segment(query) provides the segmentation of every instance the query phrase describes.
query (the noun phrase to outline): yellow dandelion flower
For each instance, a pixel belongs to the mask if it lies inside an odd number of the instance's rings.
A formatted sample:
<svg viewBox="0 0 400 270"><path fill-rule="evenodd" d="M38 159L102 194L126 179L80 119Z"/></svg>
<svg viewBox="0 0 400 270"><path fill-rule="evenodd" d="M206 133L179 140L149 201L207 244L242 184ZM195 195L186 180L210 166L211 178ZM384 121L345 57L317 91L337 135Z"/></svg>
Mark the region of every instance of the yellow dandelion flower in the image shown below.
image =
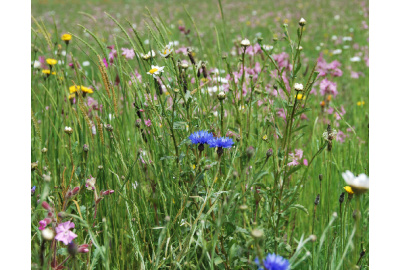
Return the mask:
<svg viewBox="0 0 400 270"><path fill-rule="evenodd" d="M344 188L347 193L351 195L355 193L354 192L350 186L345 186Z"/></svg>
<svg viewBox="0 0 400 270"><path fill-rule="evenodd" d="M192 167L194 171L196 167L197 166L193 164Z"/></svg>
<svg viewBox="0 0 400 270"><path fill-rule="evenodd" d="M365 105L365 102L363 101L358 101L357 104L357 106L361 106Z"/></svg>
<svg viewBox="0 0 400 270"><path fill-rule="evenodd" d="M45 69L47 70L42 70L42 73L45 74L50 75L50 71L51 70ZM51 73L53 75L55 75L57 73L54 71L52 72Z"/></svg>
<svg viewBox="0 0 400 270"><path fill-rule="evenodd" d="M303 95L299 93L298 95L297 93L297 100L301 100L303 97Z"/></svg>
<svg viewBox="0 0 400 270"><path fill-rule="evenodd" d="M72 37L70 34L63 34L61 38L63 41L70 41Z"/></svg>
<svg viewBox="0 0 400 270"><path fill-rule="evenodd" d="M56 63L57 65L57 60L49 58L47 60L46 58L46 63L51 66L55 65Z"/></svg>
<svg viewBox="0 0 400 270"><path fill-rule="evenodd" d="M78 91L78 90L82 90L85 93L89 93L89 94L93 93L93 90L84 86L76 86L74 85L70 87L70 89L69 87L70 93L74 93Z"/></svg>
<svg viewBox="0 0 400 270"><path fill-rule="evenodd" d="M68 98L68 99L72 99L75 98L75 94L70 94Z"/></svg>

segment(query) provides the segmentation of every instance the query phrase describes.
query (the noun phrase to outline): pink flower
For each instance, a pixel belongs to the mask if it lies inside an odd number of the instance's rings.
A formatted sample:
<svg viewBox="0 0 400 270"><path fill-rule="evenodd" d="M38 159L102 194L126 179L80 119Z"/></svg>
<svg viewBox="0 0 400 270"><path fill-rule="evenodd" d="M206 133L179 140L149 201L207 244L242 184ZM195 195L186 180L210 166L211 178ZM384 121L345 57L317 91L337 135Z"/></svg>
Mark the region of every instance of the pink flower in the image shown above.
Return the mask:
<svg viewBox="0 0 400 270"><path fill-rule="evenodd" d="M146 120L144 120L145 124L150 127L152 124L150 119Z"/></svg>
<svg viewBox="0 0 400 270"><path fill-rule="evenodd" d="M57 234L55 238L57 240L64 243L66 245L68 245L71 241L77 237L77 235L69 230L75 227L74 222L68 221L58 225L56 228L56 232Z"/></svg>
<svg viewBox="0 0 400 270"><path fill-rule="evenodd" d="M134 58L135 54L133 49L122 48L120 49L124 52L122 52L122 56L125 56L126 59L130 59L130 60Z"/></svg>
<svg viewBox="0 0 400 270"><path fill-rule="evenodd" d="M342 143L344 142L346 137L347 137L340 129L337 133L337 135L336 140L341 143Z"/></svg>
<svg viewBox="0 0 400 270"><path fill-rule="evenodd" d="M108 64L106 58L103 58L103 62L106 68L108 68Z"/></svg>
<svg viewBox="0 0 400 270"><path fill-rule="evenodd" d="M330 94L334 96L335 98L338 93L337 88L337 84L328 80L327 77L320 82L320 94L324 96L326 94Z"/></svg>
<svg viewBox="0 0 400 270"><path fill-rule="evenodd" d="M303 163L305 166L308 166L308 161L309 160L305 159L304 158Z"/></svg>
<svg viewBox="0 0 400 270"><path fill-rule="evenodd" d="M39 220L39 230L44 230L46 228L47 224L45 220L41 220L40 222Z"/></svg>

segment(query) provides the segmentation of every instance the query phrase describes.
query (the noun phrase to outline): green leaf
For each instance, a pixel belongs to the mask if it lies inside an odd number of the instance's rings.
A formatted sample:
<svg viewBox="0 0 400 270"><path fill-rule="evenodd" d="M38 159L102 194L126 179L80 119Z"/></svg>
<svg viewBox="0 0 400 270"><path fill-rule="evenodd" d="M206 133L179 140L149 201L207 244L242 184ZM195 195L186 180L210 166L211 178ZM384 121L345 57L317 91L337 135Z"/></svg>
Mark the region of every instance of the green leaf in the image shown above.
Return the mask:
<svg viewBox="0 0 400 270"><path fill-rule="evenodd" d="M308 215L309 215L309 213L307 209L302 205L299 204L295 204L291 206L290 205L289 209L293 208L298 209L304 212Z"/></svg>

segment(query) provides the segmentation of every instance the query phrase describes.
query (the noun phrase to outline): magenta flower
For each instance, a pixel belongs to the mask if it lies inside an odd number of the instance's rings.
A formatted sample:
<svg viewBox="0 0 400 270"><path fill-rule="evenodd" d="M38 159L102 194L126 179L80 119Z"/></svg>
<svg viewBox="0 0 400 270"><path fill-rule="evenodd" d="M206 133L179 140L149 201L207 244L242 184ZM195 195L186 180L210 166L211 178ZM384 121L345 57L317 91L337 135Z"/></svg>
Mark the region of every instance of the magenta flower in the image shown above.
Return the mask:
<svg viewBox="0 0 400 270"><path fill-rule="evenodd" d="M39 230L44 230L46 228L47 224L48 223L44 220L40 220L42 221L39 221Z"/></svg>
<svg viewBox="0 0 400 270"><path fill-rule="evenodd" d="M68 221L58 225L56 228L56 232L57 234L55 238L57 240L64 243L66 245L68 245L71 241L77 237L77 235L71 231L69 230L75 227L74 223L70 221Z"/></svg>
<svg viewBox="0 0 400 270"><path fill-rule="evenodd" d="M103 62L106 68L108 68L108 64L106 58L103 58Z"/></svg>
<svg viewBox="0 0 400 270"><path fill-rule="evenodd" d="M144 120L145 124L150 127L152 124L150 119L146 120Z"/></svg>

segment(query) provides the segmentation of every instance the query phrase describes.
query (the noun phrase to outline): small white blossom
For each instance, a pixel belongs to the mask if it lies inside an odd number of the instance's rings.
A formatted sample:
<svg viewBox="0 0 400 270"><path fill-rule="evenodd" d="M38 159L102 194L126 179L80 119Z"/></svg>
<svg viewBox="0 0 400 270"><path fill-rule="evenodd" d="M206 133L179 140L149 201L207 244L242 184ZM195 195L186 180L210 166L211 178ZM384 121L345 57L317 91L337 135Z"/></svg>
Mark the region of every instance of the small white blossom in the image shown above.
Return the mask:
<svg viewBox="0 0 400 270"><path fill-rule="evenodd" d="M332 52L333 55L337 55L342 53L342 50L341 49L337 49L333 51Z"/></svg>
<svg viewBox="0 0 400 270"><path fill-rule="evenodd" d="M297 83L294 84L294 89L297 91L303 91L304 87L303 88L303 84Z"/></svg>
<svg viewBox="0 0 400 270"><path fill-rule="evenodd" d="M250 42L246 37L245 39L241 41L241 45L245 47L250 46Z"/></svg>
<svg viewBox="0 0 400 270"><path fill-rule="evenodd" d="M355 56L349 59L351 60L349 61L354 62L360 62L361 60L362 59L358 56Z"/></svg>
<svg viewBox="0 0 400 270"><path fill-rule="evenodd" d="M89 66L90 64L90 62L88 61L84 61L83 63L82 61L82 66Z"/></svg>
<svg viewBox="0 0 400 270"><path fill-rule="evenodd" d="M273 46L271 45L265 45L264 43L263 48L263 49L267 51L271 51L273 48Z"/></svg>

